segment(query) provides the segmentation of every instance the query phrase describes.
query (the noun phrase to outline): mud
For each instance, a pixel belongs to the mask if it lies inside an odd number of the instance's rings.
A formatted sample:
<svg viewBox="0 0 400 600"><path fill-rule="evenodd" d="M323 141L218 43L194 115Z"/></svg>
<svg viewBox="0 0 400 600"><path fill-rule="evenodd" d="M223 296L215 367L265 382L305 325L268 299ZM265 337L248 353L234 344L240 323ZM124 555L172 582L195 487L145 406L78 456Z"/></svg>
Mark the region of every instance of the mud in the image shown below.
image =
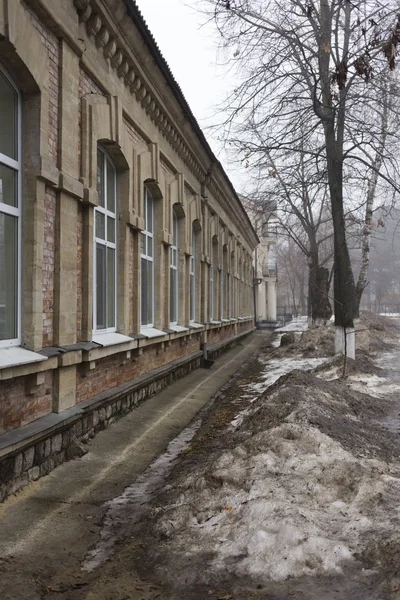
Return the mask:
<svg viewBox="0 0 400 600"><path fill-rule="evenodd" d="M399 558L400 554L400 418L400 394L396 387L400 376L394 352L381 361L375 359L379 349L396 350L400 334L397 322L365 313L358 326L362 349L347 366L345 379L341 378L343 360L334 356L334 327L296 333L297 342L286 347L265 346L257 359L247 363L202 414L202 425L162 480L157 478L157 490L143 498L145 510L133 485L129 491L139 502L138 510L132 505L116 516L118 536L114 541L114 554L98 570L82 576L82 587L47 592L42 598L69 600L260 600L400 600ZM272 371L276 364L310 365L324 357L328 359L311 372L295 370L273 382ZM378 387L383 381L391 391L377 396L359 390L370 380ZM112 518L107 525L112 534Z"/></svg>

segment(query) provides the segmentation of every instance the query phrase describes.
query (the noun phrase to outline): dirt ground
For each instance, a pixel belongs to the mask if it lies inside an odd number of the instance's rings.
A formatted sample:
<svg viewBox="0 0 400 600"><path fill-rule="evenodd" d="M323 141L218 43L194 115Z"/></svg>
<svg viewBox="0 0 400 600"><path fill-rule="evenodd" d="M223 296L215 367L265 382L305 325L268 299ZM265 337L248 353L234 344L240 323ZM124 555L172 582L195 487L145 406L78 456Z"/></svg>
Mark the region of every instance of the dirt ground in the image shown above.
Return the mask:
<svg viewBox="0 0 400 600"><path fill-rule="evenodd" d="M115 524L124 531L106 561L92 572L60 572L43 583L43 600L288 600L400 600L400 384L400 373L384 367L400 359L400 322L364 313L357 328L361 345L355 360L347 364L347 377L342 379L342 360L334 356L334 330L332 326L298 334L295 343L276 348L268 342L257 357L243 366L230 383L221 390L216 401L201 412L201 424L191 442L180 455L161 492L150 500L143 498L143 516L132 526L128 520ZM292 364L308 371L296 369L279 377L283 366Z"/></svg>

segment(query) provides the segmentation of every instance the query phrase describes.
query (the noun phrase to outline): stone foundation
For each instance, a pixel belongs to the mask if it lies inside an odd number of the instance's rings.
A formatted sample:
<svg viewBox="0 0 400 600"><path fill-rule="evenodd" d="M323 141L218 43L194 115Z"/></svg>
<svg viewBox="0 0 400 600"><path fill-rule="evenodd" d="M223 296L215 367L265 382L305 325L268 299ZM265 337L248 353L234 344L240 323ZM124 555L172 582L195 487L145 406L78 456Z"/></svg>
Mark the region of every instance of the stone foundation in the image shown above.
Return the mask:
<svg viewBox="0 0 400 600"><path fill-rule="evenodd" d="M85 453L85 448L81 444L118 419L127 414L143 401L160 392L172 382L183 377L201 366L202 352L197 351L137 378L83 401L60 414L52 413L16 430L7 433L0 437L0 502L10 495L43 476L65 461ZM231 338L209 346L208 351L208 358L214 359L235 345L254 330L248 330Z"/></svg>

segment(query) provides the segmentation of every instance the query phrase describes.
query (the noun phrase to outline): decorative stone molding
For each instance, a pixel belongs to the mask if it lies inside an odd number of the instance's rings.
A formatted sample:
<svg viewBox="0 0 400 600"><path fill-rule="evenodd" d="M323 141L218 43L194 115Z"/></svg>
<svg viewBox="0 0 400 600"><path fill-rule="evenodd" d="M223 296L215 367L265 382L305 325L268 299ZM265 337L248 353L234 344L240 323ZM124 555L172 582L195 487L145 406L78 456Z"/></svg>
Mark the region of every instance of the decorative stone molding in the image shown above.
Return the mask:
<svg viewBox="0 0 400 600"><path fill-rule="evenodd" d="M80 20L85 23L88 35L93 38L97 48L103 48L104 57L110 60L110 64L117 72L119 76L130 89L131 93L137 97L152 120L160 129L173 147L196 177L202 180L205 175L204 171L174 125L169 118L156 98L148 87L131 60L125 54L121 44L110 31L106 21L93 0L74 0L74 4L78 12Z"/></svg>
<svg viewBox="0 0 400 600"><path fill-rule="evenodd" d="M94 42L98 48L103 50L104 57L110 61L110 65L141 104L148 115L189 169L200 182L205 182L207 173L189 147L172 121L149 87L131 58L126 54L127 50L123 42L111 28L102 12L98 0L73 0L81 22L85 23L87 34ZM226 195L214 176L208 178L206 185L215 199L228 214L232 215L231 191Z"/></svg>

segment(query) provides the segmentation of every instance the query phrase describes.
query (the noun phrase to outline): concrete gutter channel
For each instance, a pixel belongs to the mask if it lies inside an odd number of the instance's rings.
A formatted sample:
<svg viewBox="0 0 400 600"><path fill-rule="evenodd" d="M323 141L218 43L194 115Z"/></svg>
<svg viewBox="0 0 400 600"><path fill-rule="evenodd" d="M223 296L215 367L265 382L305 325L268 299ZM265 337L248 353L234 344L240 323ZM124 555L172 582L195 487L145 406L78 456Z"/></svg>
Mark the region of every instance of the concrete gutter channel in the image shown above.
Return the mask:
<svg viewBox="0 0 400 600"><path fill-rule="evenodd" d="M83 455L86 451L82 444L113 423L133 410L142 402L161 392L175 381L184 377L189 386L186 376L204 364L204 352L198 351L127 383L99 395L59 414L52 413L28 425L0 436L0 502L30 483L49 473L56 467L67 460ZM207 347L207 358L214 360L229 349L236 345L250 333L246 332L226 341Z"/></svg>
<svg viewBox="0 0 400 600"><path fill-rule="evenodd" d="M9 600L38 600L42 598L44 582L64 581L71 572L79 575L82 563L88 552L98 542L106 510L104 503L120 495L165 450L169 443L193 420L196 415L258 350L265 341L265 335L254 334L245 338L216 362L210 370L194 369L187 377L178 380L140 405L87 442L89 452L77 460L65 462L45 477L33 482L0 505L0 597Z"/></svg>

